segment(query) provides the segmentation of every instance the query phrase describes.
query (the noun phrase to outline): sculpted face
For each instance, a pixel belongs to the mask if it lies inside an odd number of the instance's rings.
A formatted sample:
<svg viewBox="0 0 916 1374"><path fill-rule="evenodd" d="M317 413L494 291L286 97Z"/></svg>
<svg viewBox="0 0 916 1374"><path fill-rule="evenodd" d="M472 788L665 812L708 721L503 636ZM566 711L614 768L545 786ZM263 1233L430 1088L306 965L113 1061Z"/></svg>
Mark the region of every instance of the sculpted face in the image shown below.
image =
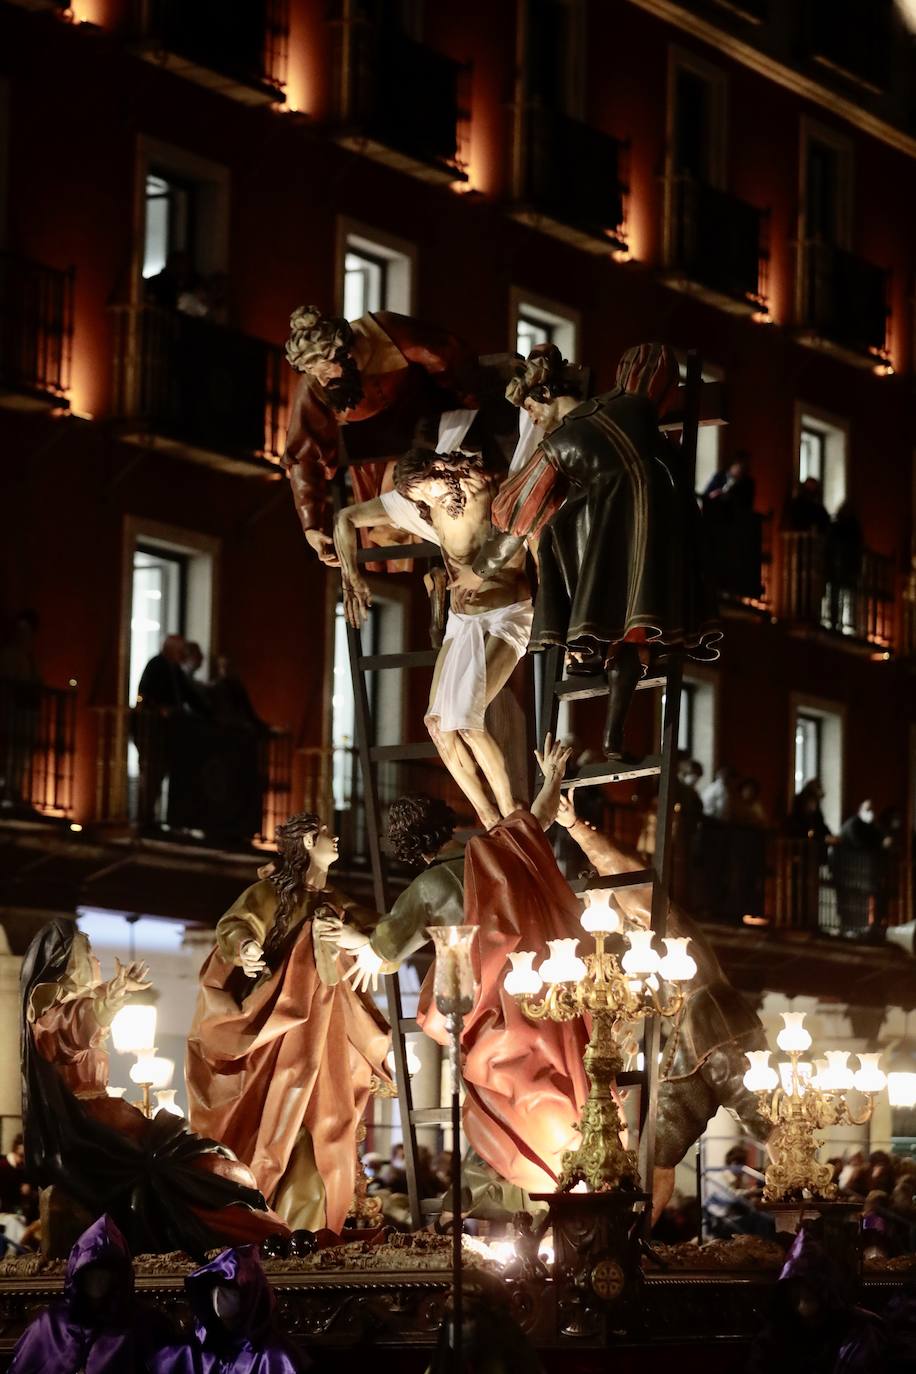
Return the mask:
<svg viewBox="0 0 916 1374"><path fill-rule="evenodd" d="M555 424L558 417L557 398L546 401L539 401L529 396L524 403L524 407L534 424L542 428L550 428Z"/></svg>
<svg viewBox="0 0 916 1374"><path fill-rule="evenodd" d="M341 362L320 358L307 364L304 368L305 372L323 386L343 375L343 367Z"/></svg>
<svg viewBox="0 0 916 1374"><path fill-rule="evenodd" d="M459 517L464 511L468 498L476 495L488 486L489 478L478 466L466 466L461 463L461 455L448 455L442 462L434 464L426 474L410 483L409 493L410 499L443 509L453 518Z"/></svg>
<svg viewBox="0 0 916 1374"><path fill-rule="evenodd" d="M322 825L317 835L310 834L303 836L303 844L313 862L320 867L327 868L339 859L339 839L330 833L327 825Z"/></svg>

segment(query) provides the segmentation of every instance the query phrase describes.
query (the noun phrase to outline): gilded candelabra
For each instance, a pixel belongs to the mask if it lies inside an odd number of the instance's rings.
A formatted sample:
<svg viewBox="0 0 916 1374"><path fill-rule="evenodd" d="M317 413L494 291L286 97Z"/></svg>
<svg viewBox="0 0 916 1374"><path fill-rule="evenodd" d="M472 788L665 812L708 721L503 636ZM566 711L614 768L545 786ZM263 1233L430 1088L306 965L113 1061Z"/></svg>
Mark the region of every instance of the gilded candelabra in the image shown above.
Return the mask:
<svg viewBox="0 0 916 1374"><path fill-rule="evenodd" d="M624 1063L621 1045L623 1027L651 1016L676 1017L685 995L680 985L695 975L696 964L687 951L687 938L664 938L666 952L662 957L653 947L653 932L639 928L625 933L610 891L599 889L587 894L588 904L581 917L583 929L594 938L595 951L579 958L577 938L548 941L550 954L537 971L533 966L535 952L521 951L508 955L512 966L503 983L529 1019L564 1022L587 1016L591 1018L591 1034L583 1061L591 1089L580 1119L581 1145L564 1154L558 1190L567 1191L583 1181L591 1191L634 1190L640 1188L636 1153L622 1145L623 1123L613 1089Z"/></svg>
<svg viewBox="0 0 916 1374"><path fill-rule="evenodd" d="M865 1124L872 1116L875 1095L886 1086L886 1076L878 1065L879 1054L863 1053L858 1056L860 1065L857 1073L848 1067L848 1052L827 1050L824 1058L810 1063L801 1057L813 1042L802 1013L783 1013L784 1026L777 1036L777 1044L789 1057L775 1069L769 1064L770 1050L748 1052L749 1068L744 1077L745 1086L758 1095L760 1113L774 1128L767 1145L772 1159L765 1172L764 1201L787 1202L809 1197L831 1201L837 1194L831 1166L818 1161L817 1154L821 1144L815 1133L833 1126ZM865 1105L860 1115L855 1115L845 1095L853 1087L865 1097Z"/></svg>

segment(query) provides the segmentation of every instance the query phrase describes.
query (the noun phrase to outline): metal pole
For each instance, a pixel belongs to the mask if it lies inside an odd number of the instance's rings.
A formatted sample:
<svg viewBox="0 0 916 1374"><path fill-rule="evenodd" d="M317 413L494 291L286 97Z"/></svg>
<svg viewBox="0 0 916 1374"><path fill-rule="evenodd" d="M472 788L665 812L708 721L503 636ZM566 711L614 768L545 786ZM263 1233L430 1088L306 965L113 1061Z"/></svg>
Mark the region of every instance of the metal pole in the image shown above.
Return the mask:
<svg viewBox="0 0 916 1374"><path fill-rule="evenodd" d="M447 1020L450 1033L449 1052L451 1087L452 1159L451 1179L452 1183L453 1271L453 1308L451 1337L452 1367L456 1374L462 1370L463 1310L462 1236L463 1228L461 1199L460 1098L460 1044L463 1018L460 1012L452 1012Z"/></svg>

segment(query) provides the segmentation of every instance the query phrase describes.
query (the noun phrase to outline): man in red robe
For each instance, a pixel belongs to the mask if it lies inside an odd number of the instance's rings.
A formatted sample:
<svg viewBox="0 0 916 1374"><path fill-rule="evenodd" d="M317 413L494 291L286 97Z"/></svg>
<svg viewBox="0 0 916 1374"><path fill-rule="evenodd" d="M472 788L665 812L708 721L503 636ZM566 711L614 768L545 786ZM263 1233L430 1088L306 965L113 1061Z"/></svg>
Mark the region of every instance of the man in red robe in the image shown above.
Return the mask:
<svg viewBox="0 0 916 1374"><path fill-rule="evenodd" d="M475 354L456 336L410 317L386 311L370 313L352 322L323 315L316 307L306 306L293 311L285 353L292 368L302 374L292 405L284 461L306 540L327 566L337 566L332 540L323 528L328 514L327 484L339 465L342 426L346 426L346 452L354 464L352 475L354 499L362 503L392 489L390 466L413 444L418 423L452 408L476 406L479 368ZM393 542L390 531L372 542ZM410 542L399 533L394 542Z"/></svg>

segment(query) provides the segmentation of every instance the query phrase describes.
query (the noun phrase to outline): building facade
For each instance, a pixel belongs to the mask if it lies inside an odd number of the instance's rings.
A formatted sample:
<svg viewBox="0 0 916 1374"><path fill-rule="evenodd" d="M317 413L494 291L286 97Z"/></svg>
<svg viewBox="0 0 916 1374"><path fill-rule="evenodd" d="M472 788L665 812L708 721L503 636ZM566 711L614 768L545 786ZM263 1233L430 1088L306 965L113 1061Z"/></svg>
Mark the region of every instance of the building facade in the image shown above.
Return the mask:
<svg viewBox="0 0 916 1374"><path fill-rule="evenodd" d="M4 516L2 604L12 648L5 690L4 920L14 958L44 914L87 907L212 923L249 877L250 847L291 806L335 807L356 870L362 849L349 690L340 653L335 583L305 547L280 462L293 377L281 353L290 309L306 301L352 317L381 307L444 324L486 355L553 340L606 390L624 347L651 337L700 353L721 405L698 445L698 486L746 452L753 481L757 573L726 597L722 664L688 676L683 745L711 774L725 764L758 781L765 814L777 830L802 782L822 780L826 821L834 832L865 798L904 817L888 920L913 916L910 850L916 804L914 454L916 110L910 93L915 53L901 13L890 2L759 0L467 0L460 6L396 0L244 0L230 6L162 0L36 0L0 5L0 427ZM258 718L259 821L215 848L193 823L138 840L139 732L133 712L142 668L169 631L233 661ZM774 959L762 935L738 928L716 936L746 987L817 994L839 974L816 972L823 959ZM819 481L827 516L850 510L860 527L854 563L837 572L817 531L793 526L785 511L805 478ZM417 577L379 579L378 647L415 647L427 616ZM817 927L787 860L769 855L763 917L789 935ZM377 685L379 743L418 737L422 692ZM216 796L227 788L218 748L194 756ZM595 723L583 704L566 726L587 744ZM634 727L648 748L656 723L646 714ZM421 776L401 770L385 783L392 792ZM845 965L838 996L852 995L856 969ZM610 810L626 817L630 796L608 796Z"/></svg>

